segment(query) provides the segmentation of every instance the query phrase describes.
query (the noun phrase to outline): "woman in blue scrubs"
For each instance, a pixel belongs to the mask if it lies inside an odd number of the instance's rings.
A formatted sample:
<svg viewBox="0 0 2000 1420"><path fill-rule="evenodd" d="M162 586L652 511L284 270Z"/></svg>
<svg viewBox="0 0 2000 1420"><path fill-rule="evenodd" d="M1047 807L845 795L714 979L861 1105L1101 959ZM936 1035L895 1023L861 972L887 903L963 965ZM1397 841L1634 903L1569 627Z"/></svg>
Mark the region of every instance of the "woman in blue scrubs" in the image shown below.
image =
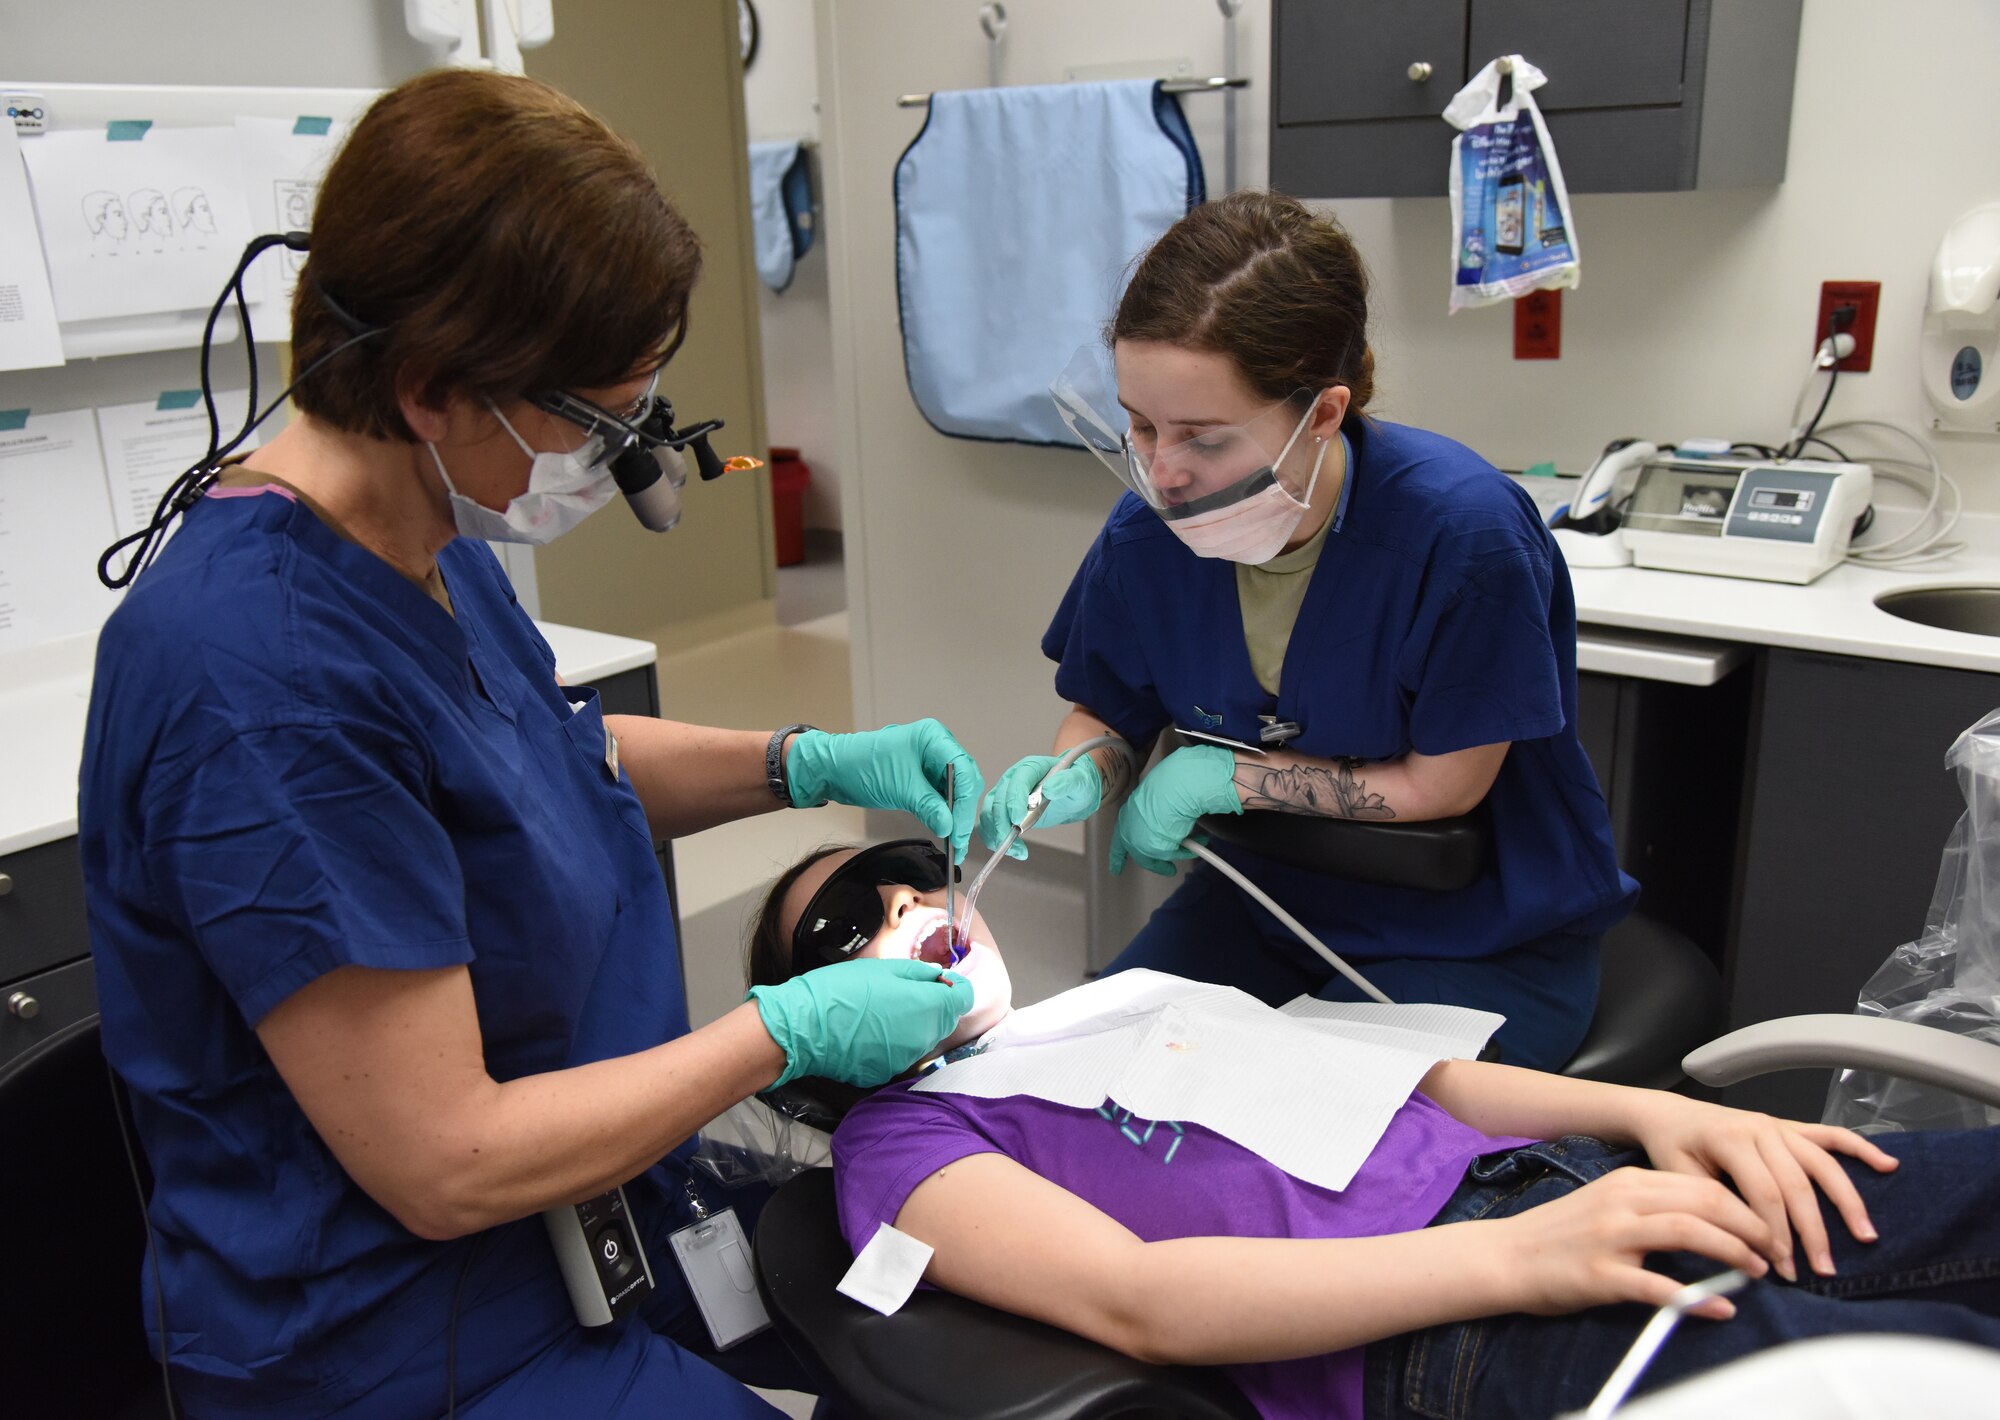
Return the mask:
<svg viewBox="0 0 2000 1420"><path fill-rule="evenodd" d="M1051 779L1041 827L1080 819L1122 799L1110 861L1169 874L1199 816L1256 810L1403 822L1455 817L1483 804L1494 847L1481 878L1461 890L1436 892L1316 876L1229 846L1218 850L1394 999L1473 1005L1507 1015L1497 1041L1508 1062L1559 1069L1583 1037L1596 1001L1600 935L1628 912L1638 889L1617 867L1604 800L1576 735L1575 614L1567 572L1529 497L1471 450L1441 436L1368 416L1373 387L1365 271L1337 224L1276 193L1244 191L1193 210L1139 262L1111 327L1108 363L1085 352L1054 388L1071 427L1129 484L1076 574L1042 643L1070 711L1057 733L1056 752L1107 732L1145 748L1171 726L1259 746L1267 726L1294 732L1266 755L1200 743L1171 751L1133 788L1130 756L1100 748ZM1109 969L1145 967L1238 986L1276 1005L1302 992L1352 1000L1356 989L1210 866L1199 862ZM1004 773L981 811L981 833L991 848L1019 818L1052 758L1031 755Z"/></svg>
<svg viewBox="0 0 2000 1420"><path fill-rule="evenodd" d="M105 1051L125 1082L154 1183L145 1319L190 1416L322 1417L772 1415L740 1381L803 1388L803 1375L772 1333L721 1353L711 1344L667 1237L706 1210L753 1207L691 1169L692 1134L731 1104L796 1073L878 1084L929 1051L971 1003L971 987L918 962L845 961L828 990L771 992L690 1031L675 926L653 843L780 806L839 801L914 812L963 851L981 787L977 768L935 720L858 735L720 730L602 713L595 692L561 686L550 653L481 538L544 542L609 499L628 454L674 472L678 455L634 433L673 424L651 392L685 325L700 247L633 147L552 89L522 78L451 69L412 80L372 105L327 173L293 310L297 419L244 461L204 476L175 536L110 619L99 645L81 788L81 832ZM577 1322L540 1215L622 1186L657 1288L635 1316L586 1331Z"/></svg>

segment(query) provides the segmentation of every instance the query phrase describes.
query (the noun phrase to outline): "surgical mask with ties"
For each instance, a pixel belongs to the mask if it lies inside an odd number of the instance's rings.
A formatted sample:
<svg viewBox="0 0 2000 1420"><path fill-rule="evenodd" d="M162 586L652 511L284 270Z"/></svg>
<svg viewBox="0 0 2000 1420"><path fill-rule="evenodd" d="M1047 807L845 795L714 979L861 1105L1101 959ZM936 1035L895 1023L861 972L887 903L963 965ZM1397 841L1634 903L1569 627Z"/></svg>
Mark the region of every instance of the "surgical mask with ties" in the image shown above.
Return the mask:
<svg viewBox="0 0 2000 1420"><path fill-rule="evenodd" d="M511 499L504 510L494 510L458 492L434 444L426 444L444 482L458 534L480 540L545 545L570 530L609 501L615 491L614 476L605 457L603 436L592 433L575 451L537 451L529 445L495 405L488 401L489 409L531 461L527 490Z"/></svg>

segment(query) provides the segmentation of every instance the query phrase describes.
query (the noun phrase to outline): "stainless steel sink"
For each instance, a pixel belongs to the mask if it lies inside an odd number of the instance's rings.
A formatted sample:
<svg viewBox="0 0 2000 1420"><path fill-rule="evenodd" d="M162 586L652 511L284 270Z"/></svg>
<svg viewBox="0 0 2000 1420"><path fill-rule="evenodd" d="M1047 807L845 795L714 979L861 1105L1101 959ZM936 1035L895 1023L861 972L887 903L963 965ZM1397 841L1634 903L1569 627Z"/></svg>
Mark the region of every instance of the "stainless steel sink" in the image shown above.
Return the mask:
<svg viewBox="0 0 2000 1420"><path fill-rule="evenodd" d="M1885 594L1875 599L1878 608L1902 619L1941 629L2000 637L2000 585L1914 588Z"/></svg>

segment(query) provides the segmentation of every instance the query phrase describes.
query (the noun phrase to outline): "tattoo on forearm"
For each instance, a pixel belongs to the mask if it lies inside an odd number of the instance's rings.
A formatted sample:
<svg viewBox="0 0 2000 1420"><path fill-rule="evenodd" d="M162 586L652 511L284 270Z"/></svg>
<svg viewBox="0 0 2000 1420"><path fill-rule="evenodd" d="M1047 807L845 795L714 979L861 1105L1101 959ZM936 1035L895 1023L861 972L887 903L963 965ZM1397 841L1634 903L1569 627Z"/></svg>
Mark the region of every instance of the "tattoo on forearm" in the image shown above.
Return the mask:
<svg viewBox="0 0 2000 1420"><path fill-rule="evenodd" d="M1381 794L1368 793L1366 783L1355 775L1363 760L1341 759L1334 768L1298 764L1279 766L1239 764L1235 777L1246 809L1270 809L1304 815L1346 819L1389 820L1397 816Z"/></svg>
<svg viewBox="0 0 2000 1420"><path fill-rule="evenodd" d="M1130 786L1133 772L1133 756L1114 748L1110 748L1095 759L1103 780L1102 801L1105 805L1115 803L1122 799Z"/></svg>

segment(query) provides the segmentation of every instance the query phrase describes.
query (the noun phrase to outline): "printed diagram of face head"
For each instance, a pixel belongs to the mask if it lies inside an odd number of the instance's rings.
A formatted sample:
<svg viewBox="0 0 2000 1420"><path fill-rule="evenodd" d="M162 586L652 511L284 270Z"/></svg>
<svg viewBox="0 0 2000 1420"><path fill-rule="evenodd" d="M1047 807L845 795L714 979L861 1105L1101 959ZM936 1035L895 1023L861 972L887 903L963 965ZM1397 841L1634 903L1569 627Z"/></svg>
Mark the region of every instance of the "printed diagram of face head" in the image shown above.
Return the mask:
<svg viewBox="0 0 2000 1420"><path fill-rule="evenodd" d="M213 213L204 189L196 187L183 187L174 192L173 209L178 227L183 234L215 235L217 230Z"/></svg>
<svg viewBox="0 0 2000 1420"><path fill-rule="evenodd" d="M105 191L96 191L86 195L83 200L83 214L86 226L95 243L112 243L124 241L129 234L130 224L124 203L117 194Z"/></svg>
<svg viewBox="0 0 2000 1420"><path fill-rule="evenodd" d="M275 184L280 221L286 230L309 230L317 189L317 183L280 181Z"/></svg>
<svg viewBox="0 0 2000 1420"><path fill-rule="evenodd" d="M162 191L148 188L135 191L128 197L127 206L138 235L143 237L160 238L172 236L175 230L166 196Z"/></svg>

